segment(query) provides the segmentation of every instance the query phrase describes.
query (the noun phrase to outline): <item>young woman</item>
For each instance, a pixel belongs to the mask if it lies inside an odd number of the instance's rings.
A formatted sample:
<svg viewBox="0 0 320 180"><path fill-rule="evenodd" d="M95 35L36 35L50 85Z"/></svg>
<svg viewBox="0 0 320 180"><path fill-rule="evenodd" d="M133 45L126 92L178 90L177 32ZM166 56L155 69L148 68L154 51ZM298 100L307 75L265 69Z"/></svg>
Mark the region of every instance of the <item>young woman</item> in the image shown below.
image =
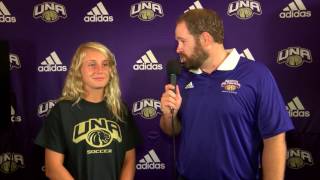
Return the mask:
<svg viewBox="0 0 320 180"><path fill-rule="evenodd" d="M138 132L127 109L121 100L121 95L115 58L111 51L101 43L95 42L88 42L80 45L73 56L71 64L60 99L51 111L35 142L39 145L45 148L45 158L46 176L51 179L64 180L70 179L85 180L133 180L135 172L135 147L138 142Z"/></svg>

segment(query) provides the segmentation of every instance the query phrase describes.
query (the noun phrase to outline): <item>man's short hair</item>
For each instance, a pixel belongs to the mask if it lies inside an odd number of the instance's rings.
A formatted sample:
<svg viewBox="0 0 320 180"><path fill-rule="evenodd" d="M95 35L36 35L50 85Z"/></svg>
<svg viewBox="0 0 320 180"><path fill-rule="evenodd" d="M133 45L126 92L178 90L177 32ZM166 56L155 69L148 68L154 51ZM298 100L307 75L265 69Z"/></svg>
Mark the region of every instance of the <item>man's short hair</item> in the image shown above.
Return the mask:
<svg viewBox="0 0 320 180"><path fill-rule="evenodd" d="M195 10L190 10L187 12L183 14L178 18L177 23L185 22L188 29L191 34L196 37L200 35L200 34L204 32L208 32L213 38L216 42L222 44L224 39L224 31L223 22L218 13L212 10L206 9L193 9Z"/></svg>

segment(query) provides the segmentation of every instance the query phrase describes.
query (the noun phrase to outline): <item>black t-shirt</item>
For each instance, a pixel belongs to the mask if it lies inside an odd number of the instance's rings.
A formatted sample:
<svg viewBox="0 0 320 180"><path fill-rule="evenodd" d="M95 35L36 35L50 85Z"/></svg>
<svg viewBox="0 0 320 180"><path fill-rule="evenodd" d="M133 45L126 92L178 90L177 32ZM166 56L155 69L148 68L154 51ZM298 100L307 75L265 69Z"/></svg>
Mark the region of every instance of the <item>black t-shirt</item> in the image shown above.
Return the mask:
<svg viewBox="0 0 320 180"><path fill-rule="evenodd" d="M53 107L48 117L45 121L43 127L36 138L35 143L45 148L64 154L64 165L75 179L80 180L118 180L126 151L132 149L137 145L139 138L137 129L130 115L121 121L117 120L107 107L105 102L95 103L88 102L82 99L78 103L74 104L70 101L60 101Z"/></svg>

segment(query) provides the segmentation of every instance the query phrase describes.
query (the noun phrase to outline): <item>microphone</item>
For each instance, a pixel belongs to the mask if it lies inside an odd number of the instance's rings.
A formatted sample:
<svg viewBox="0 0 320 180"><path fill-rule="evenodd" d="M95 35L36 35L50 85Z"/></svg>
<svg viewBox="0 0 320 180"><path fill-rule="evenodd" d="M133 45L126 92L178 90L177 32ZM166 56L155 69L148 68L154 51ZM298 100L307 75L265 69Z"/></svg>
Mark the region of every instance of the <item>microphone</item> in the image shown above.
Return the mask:
<svg viewBox="0 0 320 180"><path fill-rule="evenodd" d="M174 87L174 90L172 91L176 92L177 76L178 75L181 73L181 65L178 60L170 60L169 62L168 60L167 67L167 72L169 79L170 85L171 83Z"/></svg>
<svg viewBox="0 0 320 180"><path fill-rule="evenodd" d="M176 93L177 76L178 75L181 73L181 66L178 60L170 60L169 62L168 60L167 67L167 72L169 79L170 85L171 83L174 87L173 92ZM174 109L172 108L170 110L172 115L174 113Z"/></svg>

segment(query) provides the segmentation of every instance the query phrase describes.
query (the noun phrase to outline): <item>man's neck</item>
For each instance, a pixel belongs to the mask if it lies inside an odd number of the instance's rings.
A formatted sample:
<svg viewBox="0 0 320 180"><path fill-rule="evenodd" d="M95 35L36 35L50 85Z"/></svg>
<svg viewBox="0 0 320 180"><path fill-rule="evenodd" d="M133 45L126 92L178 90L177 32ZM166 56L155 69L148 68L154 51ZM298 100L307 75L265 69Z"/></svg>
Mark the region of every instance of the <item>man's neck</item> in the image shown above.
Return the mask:
<svg viewBox="0 0 320 180"><path fill-rule="evenodd" d="M217 47L212 47L212 49L209 53L209 57L208 58L201 67L201 70L209 74L210 74L216 70L223 62L227 57L228 56L228 52L224 49L223 45L219 44L221 45L214 45Z"/></svg>

